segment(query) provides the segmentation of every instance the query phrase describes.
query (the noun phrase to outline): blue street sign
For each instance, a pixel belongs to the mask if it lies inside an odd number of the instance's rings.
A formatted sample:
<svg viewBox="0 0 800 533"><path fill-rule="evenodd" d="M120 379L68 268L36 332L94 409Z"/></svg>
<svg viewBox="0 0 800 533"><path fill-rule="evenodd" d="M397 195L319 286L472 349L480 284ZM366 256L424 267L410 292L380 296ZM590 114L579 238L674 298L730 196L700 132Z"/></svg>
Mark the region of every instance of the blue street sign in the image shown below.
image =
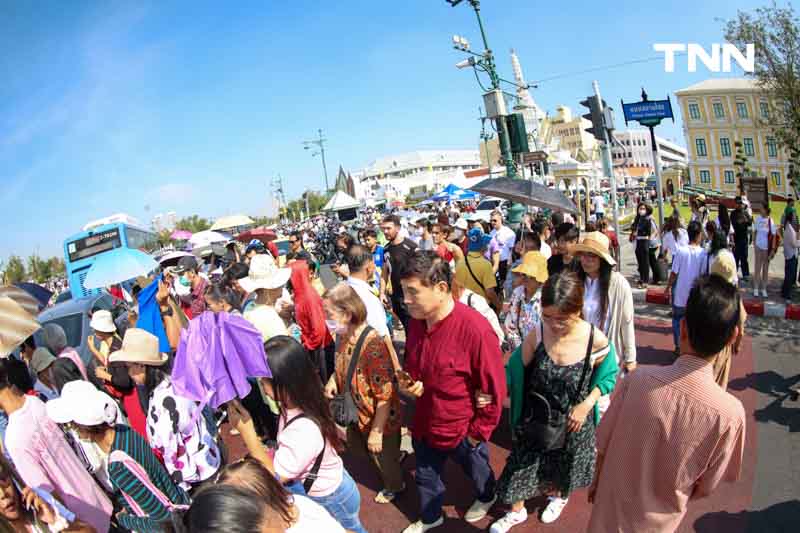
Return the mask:
<svg viewBox="0 0 800 533"><path fill-rule="evenodd" d="M652 123L658 124L663 118L670 118L674 119L670 99L662 100L644 101L628 104L624 103L622 104L625 121L638 121L646 125Z"/></svg>

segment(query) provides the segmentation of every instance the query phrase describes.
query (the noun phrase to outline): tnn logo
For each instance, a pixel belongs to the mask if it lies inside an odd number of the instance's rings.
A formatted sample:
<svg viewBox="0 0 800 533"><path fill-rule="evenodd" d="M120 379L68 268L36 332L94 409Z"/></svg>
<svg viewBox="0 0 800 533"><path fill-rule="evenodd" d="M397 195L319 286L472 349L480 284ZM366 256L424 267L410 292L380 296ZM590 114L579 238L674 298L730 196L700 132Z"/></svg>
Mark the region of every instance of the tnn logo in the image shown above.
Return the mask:
<svg viewBox="0 0 800 533"><path fill-rule="evenodd" d="M665 60L664 64L665 72L672 73L675 69L675 53L687 52L688 58L688 72L696 72L698 59L712 72L731 72L731 59L733 58L745 72L754 72L755 62L755 49L754 44L746 44L746 56L734 45L729 43L717 44L712 44L710 55L701 45L693 43L681 44L658 43L653 45L655 51L664 53Z"/></svg>

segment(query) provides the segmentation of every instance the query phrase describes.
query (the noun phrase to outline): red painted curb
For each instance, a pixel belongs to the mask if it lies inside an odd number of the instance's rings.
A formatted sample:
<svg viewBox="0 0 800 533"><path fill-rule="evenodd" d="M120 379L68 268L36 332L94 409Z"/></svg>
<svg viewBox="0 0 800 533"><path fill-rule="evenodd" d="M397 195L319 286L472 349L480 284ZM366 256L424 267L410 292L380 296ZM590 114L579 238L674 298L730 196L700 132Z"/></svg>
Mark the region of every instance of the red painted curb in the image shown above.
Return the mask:
<svg viewBox="0 0 800 533"><path fill-rule="evenodd" d="M762 301L754 300L745 300L743 301L745 309L750 316L764 316L764 304Z"/></svg>
<svg viewBox="0 0 800 533"><path fill-rule="evenodd" d="M790 304L786 306L785 317L787 319L796 320L800 320L800 305L794 304Z"/></svg>

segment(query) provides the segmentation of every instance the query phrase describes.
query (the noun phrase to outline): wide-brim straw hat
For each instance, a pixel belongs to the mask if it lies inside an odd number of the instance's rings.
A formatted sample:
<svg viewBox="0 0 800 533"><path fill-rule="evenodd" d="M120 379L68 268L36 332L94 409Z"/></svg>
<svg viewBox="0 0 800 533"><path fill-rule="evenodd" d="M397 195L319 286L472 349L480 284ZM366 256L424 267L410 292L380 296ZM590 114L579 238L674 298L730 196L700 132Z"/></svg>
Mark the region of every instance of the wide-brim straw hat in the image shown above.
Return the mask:
<svg viewBox="0 0 800 533"><path fill-rule="evenodd" d="M123 340L121 349L111 354L109 358L109 362L125 362L136 363L149 366L162 366L167 362L168 358L167 354L159 352L159 339L154 335L142 329L136 328L129 328L126 332Z"/></svg>
<svg viewBox="0 0 800 533"><path fill-rule="evenodd" d="M521 263L511 271L515 273L521 274L536 280L542 283L546 282L548 278L547 260L541 252L537 251L530 251L525 254Z"/></svg>
<svg viewBox="0 0 800 533"><path fill-rule="evenodd" d="M598 231L583 234L579 243L574 246L574 254L579 252L595 254L603 259L612 266L616 265L616 262L610 253L610 240L606 235Z"/></svg>
<svg viewBox="0 0 800 533"><path fill-rule="evenodd" d="M116 329L111 312L107 310L97 310L92 315L90 323L91 329L104 333L112 333L116 332Z"/></svg>
<svg viewBox="0 0 800 533"><path fill-rule="evenodd" d="M289 281L292 271L288 268L278 268L275 264L274 260L271 256L264 254L257 254L251 260L247 277L242 278L238 280L241 287L248 292L253 292L258 289L275 289L283 287Z"/></svg>
<svg viewBox="0 0 800 533"><path fill-rule="evenodd" d="M25 310L20 304L8 297L0 297L0 357L5 357L13 351L35 332L41 328L41 326L34 316Z"/></svg>

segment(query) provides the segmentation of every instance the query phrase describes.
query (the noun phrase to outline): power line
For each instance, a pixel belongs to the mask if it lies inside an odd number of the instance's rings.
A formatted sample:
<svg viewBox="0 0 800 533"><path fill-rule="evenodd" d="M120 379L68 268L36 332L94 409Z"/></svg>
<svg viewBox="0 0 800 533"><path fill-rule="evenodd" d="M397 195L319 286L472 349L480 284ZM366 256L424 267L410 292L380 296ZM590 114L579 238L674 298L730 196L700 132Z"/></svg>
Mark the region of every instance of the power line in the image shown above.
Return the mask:
<svg viewBox="0 0 800 533"><path fill-rule="evenodd" d="M630 65L664 60L664 55L656 56L607 65L589 68L587 69L560 74L544 78L530 82L530 85L534 85L550 81L589 73L617 68ZM688 54L678 52L680 53L675 53L675 56L684 56Z"/></svg>

